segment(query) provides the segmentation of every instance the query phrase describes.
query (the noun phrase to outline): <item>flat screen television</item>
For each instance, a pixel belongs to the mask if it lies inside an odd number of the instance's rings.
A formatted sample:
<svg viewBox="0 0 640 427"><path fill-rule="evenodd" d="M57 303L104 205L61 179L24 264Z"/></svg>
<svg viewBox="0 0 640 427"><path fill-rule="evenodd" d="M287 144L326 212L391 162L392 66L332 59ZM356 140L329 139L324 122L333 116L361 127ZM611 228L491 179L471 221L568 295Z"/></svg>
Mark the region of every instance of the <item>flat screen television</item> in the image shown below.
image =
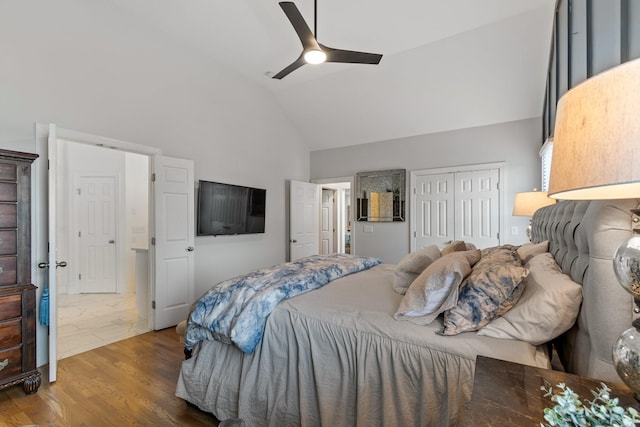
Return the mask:
<svg viewBox="0 0 640 427"><path fill-rule="evenodd" d="M265 233L265 222L266 190L262 189L200 180L198 190L197 223L197 236L215 235L227 235Z"/></svg>

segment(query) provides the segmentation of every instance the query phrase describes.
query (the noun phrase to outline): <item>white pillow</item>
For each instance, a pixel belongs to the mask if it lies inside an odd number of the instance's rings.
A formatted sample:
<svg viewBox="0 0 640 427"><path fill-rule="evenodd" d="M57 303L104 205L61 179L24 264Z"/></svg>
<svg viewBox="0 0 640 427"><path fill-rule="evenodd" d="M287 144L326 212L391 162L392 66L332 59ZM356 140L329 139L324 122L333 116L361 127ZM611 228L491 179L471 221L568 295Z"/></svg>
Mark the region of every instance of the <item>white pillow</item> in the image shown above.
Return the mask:
<svg viewBox="0 0 640 427"><path fill-rule="evenodd" d="M416 278L433 262L441 257L440 250L437 245L431 245L410 253L401 259L401 261L397 264L394 272L393 285L394 291L402 295L406 293L407 289Z"/></svg>
<svg viewBox="0 0 640 427"><path fill-rule="evenodd" d="M549 243L548 239L544 241L536 244L532 243L526 243L520 246L517 250L517 252L521 259L523 265L527 263L534 257L538 255L543 253L548 252Z"/></svg>
<svg viewBox="0 0 640 427"><path fill-rule="evenodd" d="M473 251L462 251L454 252L440 258L427 267L410 285L394 316L395 320L406 320L419 325L426 325L430 323L441 313L455 306L458 298L458 291L460 283L471 272L471 266L480 259L480 250Z"/></svg>
<svg viewBox="0 0 640 427"><path fill-rule="evenodd" d="M539 345L550 341L571 328L577 317L582 300L582 287L562 272L550 253L546 252L532 258L526 266L529 270L525 288L521 297L515 306L501 317L495 319L477 332L478 335L488 336L497 338L516 339L528 342L533 345Z"/></svg>

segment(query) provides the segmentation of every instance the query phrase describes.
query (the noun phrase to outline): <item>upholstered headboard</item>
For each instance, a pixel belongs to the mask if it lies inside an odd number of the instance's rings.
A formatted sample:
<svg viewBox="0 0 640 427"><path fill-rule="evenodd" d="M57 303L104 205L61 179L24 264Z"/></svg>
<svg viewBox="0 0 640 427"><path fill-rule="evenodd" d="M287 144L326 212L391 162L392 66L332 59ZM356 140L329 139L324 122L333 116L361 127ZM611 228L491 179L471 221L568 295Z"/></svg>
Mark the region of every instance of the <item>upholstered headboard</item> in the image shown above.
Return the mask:
<svg viewBox="0 0 640 427"><path fill-rule="evenodd" d="M575 326L556 341L556 347L566 371L607 381L620 382L612 363L611 353L613 344L621 332L631 327L631 323L635 316L633 309L633 298L618 283L613 270L612 259L617 246L632 233L632 215L630 211L638 205L638 199L605 201L565 201L537 210L532 219L533 242L550 241L549 249L565 274L570 275L573 280L583 285L583 303Z"/></svg>

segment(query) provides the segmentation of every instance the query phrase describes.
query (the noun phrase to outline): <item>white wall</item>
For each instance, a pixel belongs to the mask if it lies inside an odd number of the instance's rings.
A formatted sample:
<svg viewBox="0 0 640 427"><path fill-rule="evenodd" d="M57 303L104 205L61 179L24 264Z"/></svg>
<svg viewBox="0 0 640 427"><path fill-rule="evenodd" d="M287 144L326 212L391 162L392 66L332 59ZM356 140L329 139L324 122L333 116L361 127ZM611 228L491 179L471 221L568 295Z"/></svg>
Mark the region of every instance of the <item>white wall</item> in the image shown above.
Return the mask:
<svg viewBox="0 0 640 427"><path fill-rule="evenodd" d="M409 171L445 167L498 162L505 162L505 172L503 213L506 223L502 229L507 231L507 235L500 239L505 243L521 243L527 241L526 234L528 218L511 216L515 192L528 191L535 187L540 187L540 169L538 151L541 146L541 119L531 119L494 125L426 135L335 149L316 151L311 152L311 175L313 180L333 177L354 176L358 172L403 168L407 170L407 188L409 184ZM412 208L409 204L409 194L407 190L406 222L354 222L352 228L356 254L379 257L388 263L396 263L409 252L410 244L409 216ZM364 233L364 225L373 227L373 233ZM512 227L517 227L517 234L511 234Z"/></svg>
<svg viewBox="0 0 640 427"><path fill-rule="evenodd" d="M131 17L106 2L89 2L78 0L37 1L37 0L3 1L0 7L0 50L2 58L0 79L0 147L30 152L35 152L34 122L55 123L60 127L160 148L167 156L195 159L195 178L267 188L266 233L261 235L196 238L196 296L202 294L214 283L237 274L284 261L287 248L286 213L286 179L309 180L309 150L270 94L240 76L156 31L146 31ZM47 330L39 325L37 333L38 365L46 363ZM34 283L42 285L41 278L33 277Z"/></svg>
<svg viewBox="0 0 640 427"><path fill-rule="evenodd" d="M125 238L126 252L126 276L127 292L135 292L135 252L132 248L148 249L149 233L149 157L132 153L125 153L125 222L126 234Z"/></svg>

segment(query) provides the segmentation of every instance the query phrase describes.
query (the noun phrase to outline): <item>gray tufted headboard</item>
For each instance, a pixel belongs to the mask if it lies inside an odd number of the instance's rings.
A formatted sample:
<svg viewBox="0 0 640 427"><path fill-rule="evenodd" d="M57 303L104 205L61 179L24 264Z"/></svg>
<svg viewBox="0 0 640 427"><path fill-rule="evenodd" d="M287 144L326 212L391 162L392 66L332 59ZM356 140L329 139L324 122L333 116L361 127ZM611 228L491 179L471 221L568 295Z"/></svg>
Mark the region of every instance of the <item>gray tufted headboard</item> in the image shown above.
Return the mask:
<svg viewBox="0 0 640 427"><path fill-rule="evenodd" d="M612 258L617 246L631 234L632 216L630 210L638 206L638 199L604 201L565 201L537 210L532 219L533 242L550 241L549 249L564 272L583 285L583 303L575 326L556 341L556 347L566 370L572 373L608 381L621 382L612 364L611 352L613 344L621 332L629 328L634 317L632 296L619 285L613 271Z"/></svg>

